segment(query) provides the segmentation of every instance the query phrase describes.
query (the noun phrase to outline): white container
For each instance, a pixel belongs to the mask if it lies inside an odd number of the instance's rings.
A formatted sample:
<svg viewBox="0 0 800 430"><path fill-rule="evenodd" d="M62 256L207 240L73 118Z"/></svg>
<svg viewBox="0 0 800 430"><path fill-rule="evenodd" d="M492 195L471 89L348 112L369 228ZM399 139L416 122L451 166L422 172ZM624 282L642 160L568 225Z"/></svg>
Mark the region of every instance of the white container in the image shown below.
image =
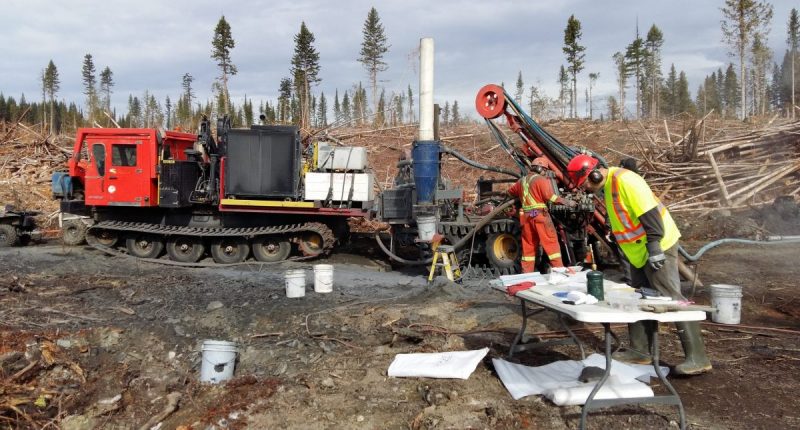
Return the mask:
<svg viewBox="0 0 800 430"><path fill-rule="evenodd" d="M333 280L334 266L329 264L318 264L313 266L315 278L314 279L314 290L318 293L329 293L333 291Z"/></svg>
<svg viewBox="0 0 800 430"><path fill-rule="evenodd" d="M327 200L330 192L332 201L351 201L365 202L374 200L374 179L372 174L364 173L331 173L309 172L305 174L304 200L311 201L318 200L322 201Z"/></svg>
<svg viewBox="0 0 800 430"><path fill-rule="evenodd" d="M285 284L286 294L288 298L297 298L305 296L305 289L306 277L305 270L299 269L294 270L288 270L285 274Z"/></svg>
<svg viewBox="0 0 800 430"><path fill-rule="evenodd" d="M619 291L609 290L604 293L604 299L608 304L612 308L630 312L639 310L639 301L641 297L640 293L629 291Z"/></svg>
<svg viewBox="0 0 800 430"><path fill-rule="evenodd" d="M236 358L238 351L236 344L232 342L225 341L205 340L202 346L202 361L200 375L200 382L218 383L229 379L233 376Z"/></svg>
<svg viewBox="0 0 800 430"><path fill-rule="evenodd" d="M428 242L432 241L434 236L436 232L436 216L422 216L417 218L417 223L419 240Z"/></svg>
<svg viewBox="0 0 800 430"><path fill-rule="evenodd" d="M741 317L741 309L742 287L733 285L721 284L713 284L710 286L711 306L716 309L712 314L712 321L717 323L726 324L739 324Z"/></svg>
<svg viewBox="0 0 800 430"><path fill-rule="evenodd" d="M350 147L334 146L319 142L318 146L317 169L324 170L339 170L362 171L366 169L367 165L367 151L365 147Z"/></svg>

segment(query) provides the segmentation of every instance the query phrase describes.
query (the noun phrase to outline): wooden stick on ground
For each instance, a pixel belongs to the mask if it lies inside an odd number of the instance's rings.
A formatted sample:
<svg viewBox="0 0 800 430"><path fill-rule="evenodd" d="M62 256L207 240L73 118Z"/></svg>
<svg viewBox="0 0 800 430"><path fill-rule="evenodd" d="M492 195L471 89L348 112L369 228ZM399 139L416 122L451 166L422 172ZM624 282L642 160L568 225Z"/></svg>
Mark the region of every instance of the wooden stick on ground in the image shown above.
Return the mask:
<svg viewBox="0 0 800 430"><path fill-rule="evenodd" d="M721 195L720 201L722 206L728 206L730 201L730 197L728 191L718 167L715 159L712 153L708 153L707 155L717 180L720 189Z"/></svg>

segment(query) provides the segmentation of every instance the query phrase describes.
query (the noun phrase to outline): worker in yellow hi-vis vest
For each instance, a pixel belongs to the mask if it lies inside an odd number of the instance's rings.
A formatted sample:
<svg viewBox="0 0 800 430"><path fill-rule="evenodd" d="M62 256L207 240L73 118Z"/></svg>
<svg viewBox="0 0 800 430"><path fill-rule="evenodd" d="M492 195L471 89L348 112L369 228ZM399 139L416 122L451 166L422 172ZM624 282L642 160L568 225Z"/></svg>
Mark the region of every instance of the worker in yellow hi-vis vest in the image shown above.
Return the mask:
<svg viewBox="0 0 800 430"><path fill-rule="evenodd" d="M584 153L574 157L567 166L568 176L574 185L594 194L602 190L612 232L618 244L631 267L631 285L636 288L648 287L656 289L663 295L678 300L686 300L681 292L678 268L678 244L680 233L670 213L654 194L644 179L636 173L623 168L603 168L596 159ZM700 329L699 322L676 322L679 335L687 361L675 367L675 373L687 375L704 373L711 369L711 364L706 355ZM650 365L652 359L648 342L658 322L648 321L629 324L630 347L625 351L614 354L614 358L625 361Z"/></svg>

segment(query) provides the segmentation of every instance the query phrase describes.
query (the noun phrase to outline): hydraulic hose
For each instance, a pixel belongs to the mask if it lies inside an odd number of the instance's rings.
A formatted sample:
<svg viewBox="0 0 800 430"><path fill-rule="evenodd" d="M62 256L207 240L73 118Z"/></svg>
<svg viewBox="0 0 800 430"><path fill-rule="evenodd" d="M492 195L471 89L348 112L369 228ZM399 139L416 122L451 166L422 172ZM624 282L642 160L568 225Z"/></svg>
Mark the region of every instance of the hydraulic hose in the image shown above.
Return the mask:
<svg viewBox="0 0 800 430"><path fill-rule="evenodd" d="M469 239L478 231L481 229L496 216L515 202L512 198L497 207L491 212L480 220L471 231L456 243L453 245L454 249L458 249L464 246ZM375 237L377 243L387 256L400 263L413 266L426 265L432 263L432 257L425 260L407 260L400 257L390 251L383 243L378 232Z"/></svg>
<svg viewBox="0 0 800 430"><path fill-rule="evenodd" d="M508 175L516 178L520 178L520 174L514 172L503 168L482 164L468 158L454 149L442 145L440 151L454 156L463 162L473 167L484 170L491 171L499 173Z"/></svg>
<svg viewBox="0 0 800 430"><path fill-rule="evenodd" d="M699 260L704 253L720 245L728 243L735 243L751 245L765 245L778 244L795 243L800 242L800 236L770 236L765 240L755 240L732 238L724 238L709 243L700 248L695 255L691 255L680 245L678 249L679 253L687 260L691 262L695 262Z"/></svg>

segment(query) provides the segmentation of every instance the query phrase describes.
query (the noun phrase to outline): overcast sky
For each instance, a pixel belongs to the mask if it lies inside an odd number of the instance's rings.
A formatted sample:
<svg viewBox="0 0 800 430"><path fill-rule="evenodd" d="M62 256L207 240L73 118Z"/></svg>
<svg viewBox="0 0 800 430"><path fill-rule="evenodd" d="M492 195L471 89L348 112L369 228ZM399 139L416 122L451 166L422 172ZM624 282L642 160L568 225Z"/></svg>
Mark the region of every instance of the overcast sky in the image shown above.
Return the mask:
<svg viewBox="0 0 800 430"><path fill-rule="evenodd" d="M723 0L562 0L476 0L334 1L312 0L266 1L146 0L130 1L108 0L0 0L3 12L0 16L0 92L17 98L23 92L29 100L41 98L40 73L51 58L57 66L61 81L60 99L82 103L81 70L84 54L92 53L98 74L107 65L114 73L115 86L112 101L119 111L125 111L128 94L140 95L148 89L162 101L168 94L174 101L179 94L182 74L193 74L199 99L210 98L212 82L218 71L210 56L213 29L223 13L231 26L236 45L231 56L239 72L229 83L232 97L275 100L280 78L289 76L293 40L303 20L315 37L321 65L321 82L314 92L324 91L332 104L334 90L344 91L360 80L367 84L367 75L357 59L360 48L363 23L371 6L377 9L391 46L386 58L390 68L379 76L388 94L412 86L416 98L418 88L417 51L420 37L435 38L435 102L458 101L462 112L473 114L475 93L483 84L504 82L512 94L519 70L527 87L537 83L549 96L557 96L557 71L563 63L563 30L571 13L583 24L582 44L586 47L585 69L579 76L579 92L582 96L590 71L601 74L595 90L595 105L605 110L604 96L616 94L612 55L634 40L637 18L642 38L653 23L664 32L663 60L665 72L671 63L687 73L693 94L704 76L732 61L721 39L720 23ZM786 48L786 29L790 8L800 6L797 0L775 0L769 44L780 63Z"/></svg>

